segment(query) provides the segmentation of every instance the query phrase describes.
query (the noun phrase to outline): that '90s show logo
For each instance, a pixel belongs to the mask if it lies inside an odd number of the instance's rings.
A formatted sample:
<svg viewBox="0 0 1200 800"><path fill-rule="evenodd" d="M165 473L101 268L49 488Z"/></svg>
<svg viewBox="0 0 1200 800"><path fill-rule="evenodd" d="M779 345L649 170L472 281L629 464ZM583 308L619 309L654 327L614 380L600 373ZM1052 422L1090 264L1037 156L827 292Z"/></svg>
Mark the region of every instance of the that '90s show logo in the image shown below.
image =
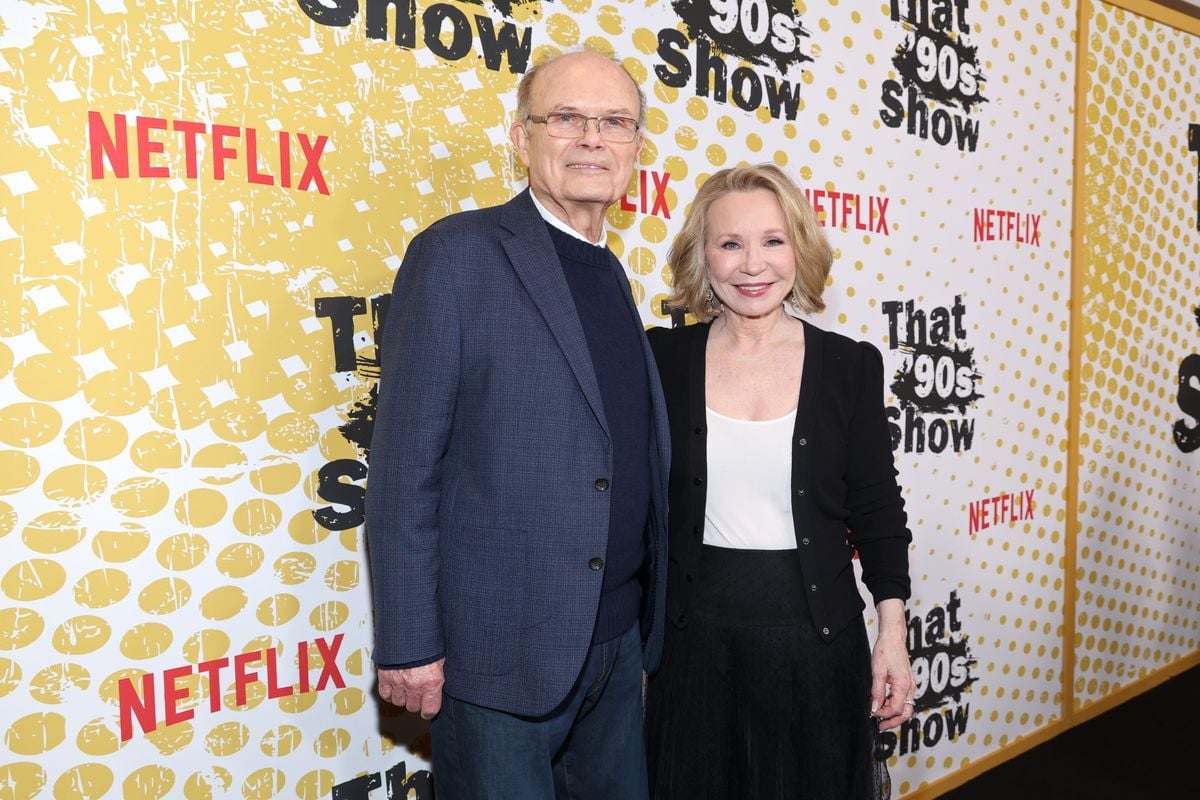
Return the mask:
<svg viewBox="0 0 1200 800"><path fill-rule="evenodd" d="M746 112L755 112L764 107L773 119L795 120L800 103L802 66L814 59L806 52L810 35L795 10L792 0L673 0L672 5L684 26L685 32L672 27L659 30L657 53L660 63L653 67L658 78L665 85L680 89L691 87L697 97L710 97L714 102L734 105ZM726 55L735 66L727 64Z"/></svg>

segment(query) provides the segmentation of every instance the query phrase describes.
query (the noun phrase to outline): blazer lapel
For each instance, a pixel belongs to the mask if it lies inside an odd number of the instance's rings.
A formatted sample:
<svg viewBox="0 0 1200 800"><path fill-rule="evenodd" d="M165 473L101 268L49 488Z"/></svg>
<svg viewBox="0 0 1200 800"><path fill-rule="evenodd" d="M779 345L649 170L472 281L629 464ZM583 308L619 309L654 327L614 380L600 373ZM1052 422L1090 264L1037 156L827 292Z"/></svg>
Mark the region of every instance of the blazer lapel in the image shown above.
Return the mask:
<svg viewBox="0 0 1200 800"><path fill-rule="evenodd" d="M590 354L570 289L567 283L552 240L526 189L503 207L500 224L514 235L502 242L511 264L532 300L545 320L572 370L583 393L606 436L610 436L603 410L603 404Z"/></svg>

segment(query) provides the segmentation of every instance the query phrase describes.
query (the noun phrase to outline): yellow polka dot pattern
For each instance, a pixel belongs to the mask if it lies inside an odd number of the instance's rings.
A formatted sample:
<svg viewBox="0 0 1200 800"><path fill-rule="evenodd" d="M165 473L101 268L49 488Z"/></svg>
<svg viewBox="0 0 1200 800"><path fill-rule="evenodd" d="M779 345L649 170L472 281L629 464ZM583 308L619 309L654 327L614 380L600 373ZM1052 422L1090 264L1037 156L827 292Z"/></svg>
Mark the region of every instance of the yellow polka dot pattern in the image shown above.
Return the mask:
<svg viewBox="0 0 1200 800"><path fill-rule="evenodd" d="M334 372L329 321L314 317L315 297L383 294L412 235L450 212L502 203L524 176L506 141L516 76L488 70L474 58L447 64L419 40L414 51L364 37L362 12L346 29L314 25L292 4L246 3L210 8L199 22L170 8L105 0L88 17L62 15L0 61L25 79L0 113L22 174L0 186L0 256L23 266L0 281L0 531L9 550L0 585L0 726L9 731L0 783L58 796L326 798L334 783L405 760L411 770L427 763L427 740L409 719L380 737L371 696L369 601L358 531L330 532L315 523L317 472L326 461L359 455L336 429L370 386L364 374ZM962 294L968 335L983 375L974 449L960 455L898 455L913 530L913 613L922 616L956 590L976 667L967 735L891 761L900 796L1055 720L1060 707L1067 350L1075 4L1042 1L1033 12L1010 0L970 2L971 35L986 75L978 152L961 153L883 126L879 91L905 30L887 17L888 4L799 4L816 61L782 76L801 90L795 121L716 102L656 80L658 30L682 27L667 4L566 0L515 4L512 20L531 27L534 58L582 45L619 55L648 96L647 142L625 204L609 211L609 245L626 263L635 300L646 322L662 324L673 272L665 254L698 187L721 166L764 161L778 164L807 188L888 197L890 232L827 228L837 258L820 323L880 347L893 370L882 301L912 298L918 307L948 306ZM247 187L235 160L233 180L78 180L86 166L86 109L120 112L257 127L331 135L322 164L332 196ZM343 633L344 691L272 700L253 685L240 711L226 685L216 714L207 713L207 683L194 680L196 718L120 745L114 725L119 680L277 645L292 660L296 641ZM970 209L992 207L1042 215L1040 247L972 241ZM1036 520L969 536L966 502L1024 488L1037 493ZM358 356L371 357L369 314L357 318ZM169 141L161 162L181 168L179 147Z"/></svg>
<svg viewBox="0 0 1200 800"><path fill-rule="evenodd" d="M1196 229L1196 154L1188 151L1187 125L1200 123L1200 38L1105 3L1089 4L1088 70L1085 231L1082 339L1077 585L1074 703L1080 709L1200 648L1200 480L1200 453L1183 454L1172 440L1171 426L1184 415L1177 403L1180 362L1200 348L1195 308L1200 305L1200 236Z"/></svg>
<svg viewBox="0 0 1200 800"><path fill-rule="evenodd" d="M411 51L365 37L362 12L350 29L314 25L297 7L261 2L230 4L198 18L170 7L112 1L50 17L17 18L7 4L0 11L0 83L9 87L0 114L11 147L0 170L0 258L7 267L0 278L0 538L6 551L0 580L0 796L78 798L329 797L333 784L407 760L409 770L427 767L428 752L383 755L424 735L421 724L391 714L381 738L373 704L369 598L359 529L332 533L315 524L317 471L331 459L361 457L337 429L370 386L362 374L335 371L330 323L315 314L316 297L384 294L412 234L450 212L498 203L510 196L514 178L507 140L508 96L517 78L468 61L440 66L425 44ZM158 720L163 718L162 671L275 648L282 684L295 683L299 643L345 636L336 660L347 687L270 700L262 683L251 683L241 704L225 671L219 690L195 672L177 681L194 718L118 741L120 681L155 675ZM320 161L331 195L247 185L244 132L226 142L237 150L224 181L213 181L211 141L200 136L199 180L185 178L182 140L169 129L149 136L165 145L151 160L172 170L168 179L137 179L137 115L255 128L261 171L279 174L275 131L292 133L293 183L303 165L295 134L330 137ZM115 130L114 113L125 113L133 178L88 180L88 110ZM559 12L544 21L538 3L514 14L566 46L581 40L580 20ZM372 356L370 315L358 318L358 355ZM311 679L317 681L323 657L310 643ZM610 7L603 30L620 29L622 15Z"/></svg>

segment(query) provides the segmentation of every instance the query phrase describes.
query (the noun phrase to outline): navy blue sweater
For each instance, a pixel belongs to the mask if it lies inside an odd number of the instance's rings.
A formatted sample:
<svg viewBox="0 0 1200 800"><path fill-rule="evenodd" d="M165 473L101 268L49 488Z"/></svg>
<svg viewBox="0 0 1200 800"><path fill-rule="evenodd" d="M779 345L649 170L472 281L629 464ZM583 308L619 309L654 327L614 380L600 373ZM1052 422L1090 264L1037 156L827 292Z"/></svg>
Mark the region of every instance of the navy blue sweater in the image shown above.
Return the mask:
<svg viewBox="0 0 1200 800"><path fill-rule="evenodd" d="M637 620L640 606L639 572L646 558L645 529L649 505L650 474L649 469L650 403L646 361L641 341L641 321L631 310L625 296L630 291L623 269L609 249L592 245L548 225L579 315L592 360L613 447L613 472L609 479L611 496L609 534L601 599L592 641L603 642L625 633Z"/></svg>

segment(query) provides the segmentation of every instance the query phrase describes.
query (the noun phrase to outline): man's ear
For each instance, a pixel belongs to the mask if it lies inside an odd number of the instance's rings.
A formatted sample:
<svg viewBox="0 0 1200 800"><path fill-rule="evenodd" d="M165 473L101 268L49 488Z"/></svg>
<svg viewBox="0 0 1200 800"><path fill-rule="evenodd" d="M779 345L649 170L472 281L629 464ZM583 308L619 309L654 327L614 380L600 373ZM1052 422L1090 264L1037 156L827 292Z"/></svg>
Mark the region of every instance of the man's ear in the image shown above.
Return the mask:
<svg viewBox="0 0 1200 800"><path fill-rule="evenodd" d="M510 128L509 135L512 143L518 155L520 161L524 166L528 167L528 147L529 133L522 121L515 121Z"/></svg>

